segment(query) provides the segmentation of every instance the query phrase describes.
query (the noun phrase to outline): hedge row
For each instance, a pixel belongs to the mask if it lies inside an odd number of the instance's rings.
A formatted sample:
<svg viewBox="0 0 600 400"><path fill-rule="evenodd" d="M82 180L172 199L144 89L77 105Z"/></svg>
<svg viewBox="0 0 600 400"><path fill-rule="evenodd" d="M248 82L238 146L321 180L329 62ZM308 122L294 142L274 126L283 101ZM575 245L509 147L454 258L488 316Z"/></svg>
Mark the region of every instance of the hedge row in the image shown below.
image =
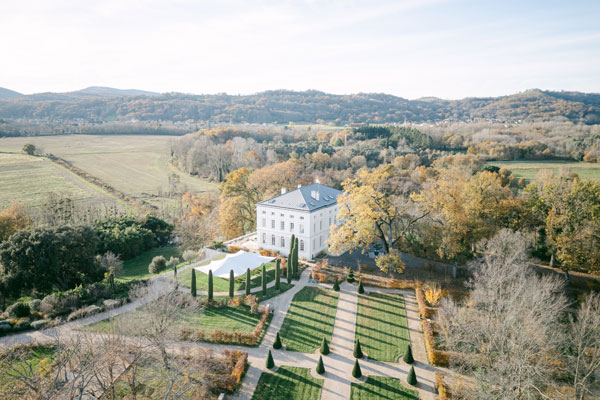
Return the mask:
<svg viewBox="0 0 600 400"><path fill-rule="evenodd" d="M448 389L444 382L444 374L438 371L439 372L435 372L435 387L439 396L439 400L448 400L449 396Z"/></svg>
<svg viewBox="0 0 600 400"><path fill-rule="evenodd" d="M222 379L217 380L215 383L216 388L221 391L224 391L230 393L234 391L238 386L244 374L247 363L248 353L240 350L223 350L223 354L227 357L236 360L235 364L232 371L230 375Z"/></svg>
<svg viewBox="0 0 600 400"><path fill-rule="evenodd" d="M429 362L433 365L445 367L449 367L449 352L438 350L436 347L433 328L433 322L430 320L435 316L436 309L428 306L425 299L424 291L421 285L417 283L415 290L419 310L419 314L423 320L421 323L423 329L425 345L427 351Z"/></svg>

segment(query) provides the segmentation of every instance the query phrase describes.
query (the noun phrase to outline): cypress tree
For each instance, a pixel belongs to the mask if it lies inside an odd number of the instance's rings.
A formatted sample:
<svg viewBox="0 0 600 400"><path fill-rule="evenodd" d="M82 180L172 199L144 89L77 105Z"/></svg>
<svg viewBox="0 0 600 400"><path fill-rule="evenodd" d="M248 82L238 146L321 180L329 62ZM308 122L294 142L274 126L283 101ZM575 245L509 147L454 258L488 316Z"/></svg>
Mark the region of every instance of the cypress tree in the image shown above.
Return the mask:
<svg viewBox="0 0 600 400"><path fill-rule="evenodd" d="M275 286L277 290L280 290L280 259L277 259L276 261Z"/></svg>
<svg viewBox="0 0 600 400"><path fill-rule="evenodd" d="M288 273L288 283L290 283L294 273L293 258L294 243L292 240L291 244L290 251L288 255L287 265Z"/></svg>
<svg viewBox="0 0 600 400"><path fill-rule="evenodd" d="M192 273L191 278L191 293L193 297L196 297L197 293L196 292L196 275L194 267L191 272Z"/></svg>
<svg viewBox="0 0 600 400"><path fill-rule="evenodd" d="M281 349L282 347L282 345L280 337L279 332L277 332L275 342L274 340L273 347L275 349Z"/></svg>
<svg viewBox="0 0 600 400"><path fill-rule="evenodd" d="M333 286L334 291L340 291L340 288L339 283L337 277L336 279Z"/></svg>
<svg viewBox="0 0 600 400"><path fill-rule="evenodd" d="M234 273L233 269L230 270L229 285L229 297L232 298L234 297L234 284L235 282L234 277Z"/></svg>
<svg viewBox="0 0 600 400"><path fill-rule="evenodd" d="M212 301L213 299L213 277L212 270L209 270L208 279L208 301Z"/></svg>
<svg viewBox="0 0 600 400"><path fill-rule="evenodd" d="M416 376L414 369L415 368L411 366L411 370L410 368L407 378L407 381L410 385L415 386L416 386L418 382Z"/></svg>
<svg viewBox="0 0 600 400"><path fill-rule="evenodd" d="M262 284L262 292L263 296L267 294L267 290L266 273L266 267L263 263L262 268L262 272L261 276Z"/></svg>
<svg viewBox="0 0 600 400"><path fill-rule="evenodd" d="M266 367L267 369L271 369L275 366L273 358L270 350L269 350L266 362Z"/></svg>
<svg viewBox="0 0 600 400"><path fill-rule="evenodd" d="M412 353L411 345L409 344L406 352L403 357L403 361L409 364L413 364L414 363L414 359Z"/></svg>
<svg viewBox="0 0 600 400"><path fill-rule="evenodd" d="M291 266L288 258L288 262L286 267L287 283L290 284L292 279L292 273Z"/></svg>
<svg viewBox="0 0 600 400"><path fill-rule="evenodd" d="M173 272L174 274L175 286L177 290L179 285L178 286L177 266L174 266Z"/></svg>
<svg viewBox="0 0 600 400"><path fill-rule="evenodd" d="M363 356L359 338L357 340L355 343L353 354L354 357L357 358L362 358Z"/></svg>
<svg viewBox="0 0 600 400"><path fill-rule="evenodd" d="M298 238L295 238L294 247L294 253L293 257L294 265L294 276L297 277L298 275L299 270L298 251L299 247L298 242Z"/></svg>
<svg viewBox="0 0 600 400"><path fill-rule="evenodd" d="M248 296L251 294L250 287L251 275L249 267L246 272L246 276L245 291L246 296Z"/></svg>
<svg viewBox="0 0 600 400"><path fill-rule="evenodd" d="M320 349L321 354L326 355L328 355L330 352L329 346L326 338L324 337L323 336L322 343Z"/></svg>
<svg viewBox="0 0 600 400"><path fill-rule="evenodd" d="M362 281L360 281L357 289L357 293L362 294L364 294L364 289Z"/></svg>
<svg viewBox="0 0 600 400"><path fill-rule="evenodd" d="M322 356L320 356L319 360L317 365L316 372L321 375L325 373L325 370L322 358Z"/></svg>
<svg viewBox="0 0 600 400"><path fill-rule="evenodd" d="M355 378L359 378L362 376L362 372L359 364L358 359L355 359L354 368L353 366L352 372L352 376Z"/></svg>

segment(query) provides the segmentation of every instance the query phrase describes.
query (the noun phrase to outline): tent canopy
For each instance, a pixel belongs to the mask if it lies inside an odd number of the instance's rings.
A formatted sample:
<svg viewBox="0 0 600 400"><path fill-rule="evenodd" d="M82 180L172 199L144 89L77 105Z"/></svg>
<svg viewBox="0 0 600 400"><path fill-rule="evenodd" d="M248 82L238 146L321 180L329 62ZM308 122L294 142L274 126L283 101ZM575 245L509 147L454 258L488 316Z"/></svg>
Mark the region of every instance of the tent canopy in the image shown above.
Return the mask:
<svg viewBox="0 0 600 400"><path fill-rule="evenodd" d="M207 274L212 270L213 276L222 278L229 279L231 270L234 270L234 278L243 275L247 269L253 270L259 267L263 264L273 261L276 257L267 257L241 250L234 254L229 254L223 259L213 261L207 265L194 268L200 272Z"/></svg>

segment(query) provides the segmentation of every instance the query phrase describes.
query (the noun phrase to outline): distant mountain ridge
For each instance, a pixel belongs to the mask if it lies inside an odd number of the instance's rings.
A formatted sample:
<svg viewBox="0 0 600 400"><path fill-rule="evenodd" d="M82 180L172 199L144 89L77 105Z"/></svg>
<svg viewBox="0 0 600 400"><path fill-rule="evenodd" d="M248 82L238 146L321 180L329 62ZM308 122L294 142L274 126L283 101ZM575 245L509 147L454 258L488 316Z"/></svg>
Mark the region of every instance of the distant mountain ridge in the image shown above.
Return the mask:
<svg viewBox="0 0 600 400"><path fill-rule="evenodd" d="M457 121L490 120L501 122L567 120L575 123L600 124L600 94L592 93L547 91L534 89L508 96L467 98L459 100L447 100L431 97L411 100L383 93L361 93L346 95L336 95L314 90L300 92L287 90L272 90L249 95L233 95L221 94L199 95L176 93L161 94L132 89L124 90L102 87L90 87L79 91L63 93L45 93L13 96L9 98L0 96L0 118L44 119L61 120L83 120L96 122L121 120L168 121L209 121L221 123L305 123L332 122L338 124L359 123L430 122L448 120Z"/></svg>
<svg viewBox="0 0 600 400"><path fill-rule="evenodd" d="M0 99L5 99L12 98L16 97L23 96L22 94L12 90L0 87Z"/></svg>

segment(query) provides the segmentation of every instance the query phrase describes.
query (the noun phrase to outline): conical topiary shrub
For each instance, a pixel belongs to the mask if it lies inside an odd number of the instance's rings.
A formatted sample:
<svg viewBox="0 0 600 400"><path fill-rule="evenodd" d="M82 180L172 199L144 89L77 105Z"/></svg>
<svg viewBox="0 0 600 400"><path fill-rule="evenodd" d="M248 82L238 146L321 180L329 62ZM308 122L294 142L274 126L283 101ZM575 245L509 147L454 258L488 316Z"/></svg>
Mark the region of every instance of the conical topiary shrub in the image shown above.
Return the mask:
<svg viewBox="0 0 600 400"><path fill-rule="evenodd" d="M275 340L273 344L273 348L276 349L281 349L282 347L282 345L280 337L279 332L277 332Z"/></svg>
<svg viewBox="0 0 600 400"><path fill-rule="evenodd" d="M320 356L319 360L317 365L316 372L321 375L325 373L325 370L322 358L322 356Z"/></svg>
<svg viewBox="0 0 600 400"><path fill-rule="evenodd" d="M340 288L339 283L337 279L336 277L336 279L333 286L333 290L336 291L340 291Z"/></svg>
<svg viewBox="0 0 600 400"><path fill-rule="evenodd" d="M268 355L266 361L266 367L267 369L271 369L275 366L273 358L270 350L269 349Z"/></svg>
<svg viewBox="0 0 600 400"><path fill-rule="evenodd" d="M359 338L357 340L355 343L353 354L354 357L357 358L362 358L363 356Z"/></svg>
<svg viewBox="0 0 600 400"><path fill-rule="evenodd" d="M354 278L354 274L352 269L350 269L350 270L347 277L347 282L352 283L353 283L355 279Z"/></svg>
<svg viewBox="0 0 600 400"><path fill-rule="evenodd" d="M326 338L324 337L323 337L321 346L320 350L321 354L326 355L328 355L330 352L329 346Z"/></svg>
<svg viewBox="0 0 600 400"><path fill-rule="evenodd" d="M358 359L356 359L354 364L352 372L352 376L355 378L359 378L362 376L362 372L359 364Z"/></svg>
<svg viewBox="0 0 600 400"><path fill-rule="evenodd" d="M415 368L411 366L411 370L410 368L407 378L407 381L410 385L415 386L416 386L418 382L416 376L414 369Z"/></svg>
<svg viewBox="0 0 600 400"><path fill-rule="evenodd" d="M191 275L191 295L194 297L196 297L197 293L196 288L196 275L195 270L196 269L192 268Z"/></svg>
<svg viewBox="0 0 600 400"><path fill-rule="evenodd" d="M357 289L357 293L362 294L364 294L364 289L362 281L360 281Z"/></svg>
<svg viewBox="0 0 600 400"><path fill-rule="evenodd" d="M406 352L403 357L403 361L409 364L413 364L414 360L412 353L411 345L409 344Z"/></svg>

